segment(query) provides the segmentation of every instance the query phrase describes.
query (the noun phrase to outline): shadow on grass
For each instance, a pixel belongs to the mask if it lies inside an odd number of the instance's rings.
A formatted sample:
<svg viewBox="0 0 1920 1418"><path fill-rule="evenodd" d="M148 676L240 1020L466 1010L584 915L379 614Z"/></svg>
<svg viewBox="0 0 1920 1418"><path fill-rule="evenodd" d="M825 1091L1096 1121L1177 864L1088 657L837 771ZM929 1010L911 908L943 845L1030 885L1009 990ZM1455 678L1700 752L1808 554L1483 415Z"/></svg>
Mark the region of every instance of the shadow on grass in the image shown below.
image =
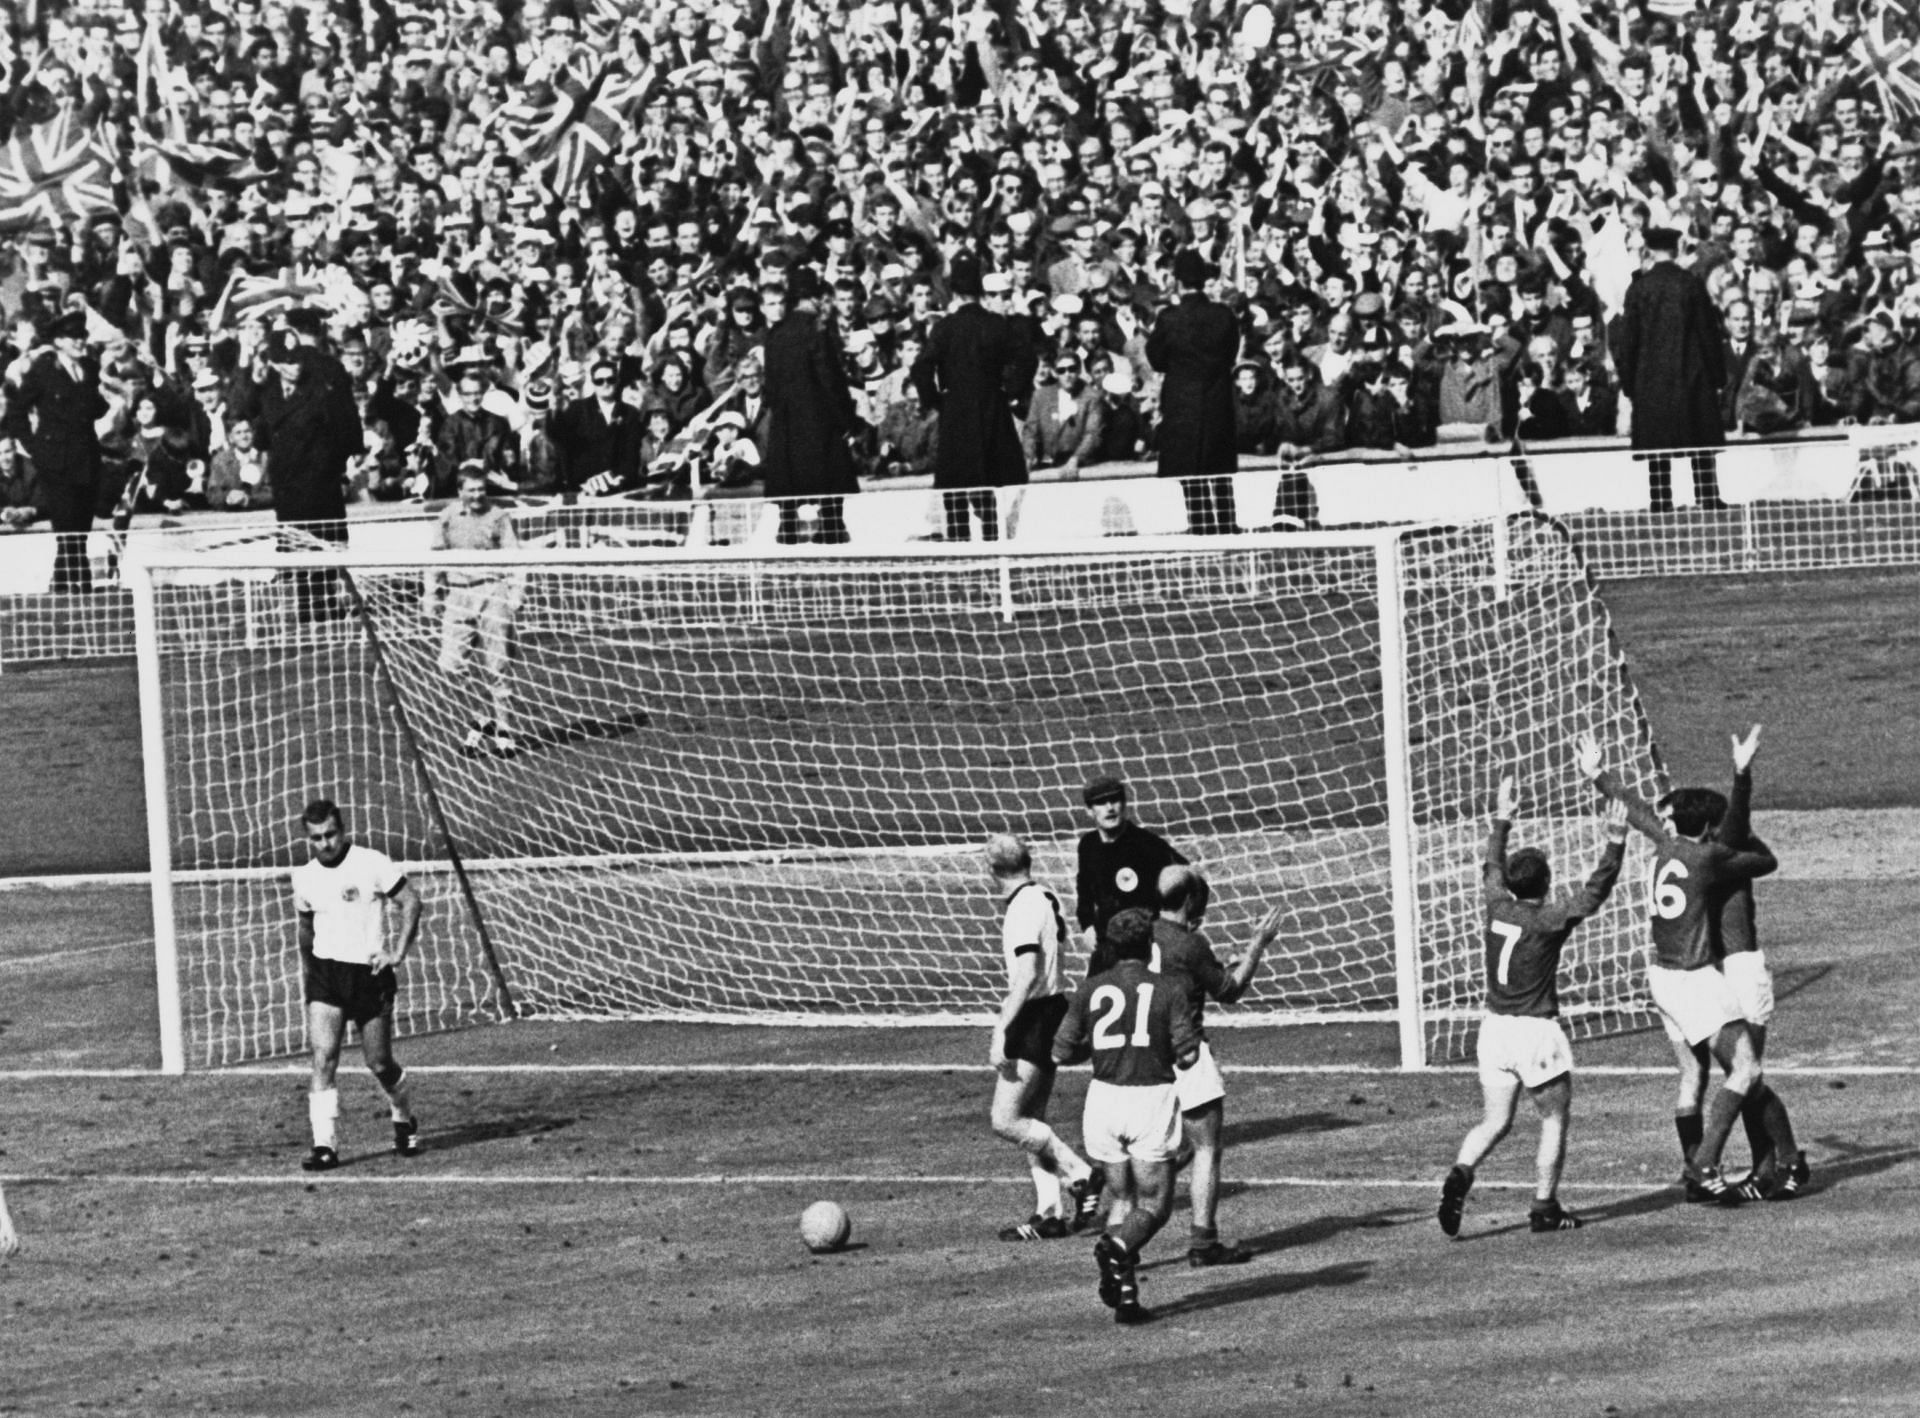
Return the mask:
<svg viewBox="0 0 1920 1418"><path fill-rule="evenodd" d="M1374 1267L1371 1261L1344 1261L1315 1270L1278 1272L1256 1270L1238 1272L1234 1279L1161 1303L1150 1296L1143 1296L1156 1319L1162 1319L1191 1314L1325 1288L1343 1287L1362 1283L1370 1278Z"/></svg>
<svg viewBox="0 0 1920 1418"><path fill-rule="evenodd" d="M585 742L609 740L625 736L651 723L651 715L645 709L636 709L607 719L578 719L565 724L549 726L530 732L520 740L523 751L564 747Z"/></svg>
<svg viewBox="0 0 1920 1418"><path fill-rule="evenodd" d="M1255 1253L1256 1259L1279 1252L1318 1244L1350 1231L1390 1228L1423 1214L1416 1208L1391 1207L1355 1214L1327 1215L1261 1233L1239 1237L1237 1242ZM1184 1254L1171 1256L1140 1266L1143 1271L1185 1264ZM1230 1187L1223 1190L1223 1199L1240 1189ZM1176 1207L1176 1216L1185 1202Z"/></svg>
<svg viewBox="0 0 1920 1418"><path fill-rule="evenodd" d="M570 1116L561 1117L535 1113L528 1113L515 1116L493 1117L421 1135L423 1148L434 1152L447 1151L487 1142L510 1138L552 1134L574 1125L580 1119Z"/></svg>
<svg viewBox="0 0 1920 1418"><path fill-rule="evenodd" d="M1222 1130L1223 1145L1232 1148L1286 1136L1326 1133L1364 1126L1366 1121L1321 1110L1315 1112L1226 1123Z"/></svg>

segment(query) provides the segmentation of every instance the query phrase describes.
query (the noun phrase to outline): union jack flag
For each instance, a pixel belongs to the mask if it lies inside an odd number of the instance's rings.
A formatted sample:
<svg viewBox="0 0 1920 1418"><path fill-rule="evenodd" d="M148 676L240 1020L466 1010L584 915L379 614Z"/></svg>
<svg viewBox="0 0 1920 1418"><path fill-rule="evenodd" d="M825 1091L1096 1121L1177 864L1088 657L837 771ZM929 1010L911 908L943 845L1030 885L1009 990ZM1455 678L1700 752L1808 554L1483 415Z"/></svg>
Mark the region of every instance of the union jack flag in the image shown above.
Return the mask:
<svg viewBox="0 0 1920 1418"><path fill-rule="evenodd" d="M553 79L553 98L545 104L527 98L507 106L502 115L511 151L533 171L545 173L545 182L557 197L564 197L576 183L615 152L628 125L628 112L646 93L649 76L629 79L604 64L589 82L566 70Z"/></svg>
<svg viewBox="0 0 1920 1418"><path fill-rule="evenodd" d="M299 306L320 303L328 291L318 280L305 279L292 267L285 267L279 273L254 275L235 269L209 318L209 328L224 329L228 324L265 320Z"/></svg>
<svg viewBox="0 0 1920 1418"><path fill-rule="evenodd" d="M136 147L135 170L150 180L164 184L169 178L196 186L218 185L236 187L257 181L267 175L249 155L228 147L184 139L152 139L135 130Z"/></svg>
<svg viewBox="0 0 1920 1418"><path fill-rule="evenodd" d="M0 232L17 232L45 225L61 228L67 223L97 211L117 209L112 190L112 157L94 134L80 130L68 109L9 141L0 151Z"/></svg>

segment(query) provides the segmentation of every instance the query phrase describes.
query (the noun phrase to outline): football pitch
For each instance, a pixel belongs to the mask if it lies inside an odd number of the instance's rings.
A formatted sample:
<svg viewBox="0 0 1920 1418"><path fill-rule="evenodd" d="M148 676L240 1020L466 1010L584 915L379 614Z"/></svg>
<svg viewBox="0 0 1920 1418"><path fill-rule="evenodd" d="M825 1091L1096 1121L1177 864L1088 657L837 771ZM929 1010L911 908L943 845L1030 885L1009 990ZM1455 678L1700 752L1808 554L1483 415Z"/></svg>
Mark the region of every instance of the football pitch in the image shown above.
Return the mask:
<svg viewBox="0 0 1920 1418"><path fill-rule="evenodd" d="M345 1167L315 1180L294 1166L307 1144L303 1074L289 1063L159 1078L145 893L107 884L0 893L0 1170L27 1249L0 1267L0 1413L1010 1414L1048 1408L1119 1413L1734 1414L1777 1405L1818 1412L1912 1413L1911 1298L1920 1276L1914 1207L1920 978L1909 929L1920 900L1920 845L1906 829L1920 803L1920 597L1914 576L1867 575L1610 585L1604 592L1675 776L1722 780L1728 730L1765 722L1755 820L1785 862L1759 904L1783 996L1769 1052L1816 1172L1810 1198L1726 1212L1680 1202L1665 1042L1652 1032L1581 1043L1565 1199L1592 1223L1580 1233L1535 1237L1524 1226L1535 1128L1527 1117L1482 1172L1460 1240L1448 1243L1431 1218L1437 1182L1479 1104L1471 1071L1397 1074L1390 1030L1351 1025L1226 1031L1218 1043L1232 1070L1223 1228L1259 1253L1236 1270L1187 1270L1182 1212L1149 1251L1143 1295L1157 1323L1121 1331L1096 1300L1089 1241L1013 1246L992 1238L1031 1201L1019 1156L986 1133L985 1031L528 1023L406 1040L429 1151L406 1162L384 1153L384 1105L351 1058L343 1070ZM0 783L12 808L0 849L11 871L125 871L144 853L130 671L117 667L0 675ZM814 1258L795 1235L801 1207L826 1195L853 1214L853 1248ZM1052 1113L1075 1138L1084 1073L1064 1076Z"/></svg>

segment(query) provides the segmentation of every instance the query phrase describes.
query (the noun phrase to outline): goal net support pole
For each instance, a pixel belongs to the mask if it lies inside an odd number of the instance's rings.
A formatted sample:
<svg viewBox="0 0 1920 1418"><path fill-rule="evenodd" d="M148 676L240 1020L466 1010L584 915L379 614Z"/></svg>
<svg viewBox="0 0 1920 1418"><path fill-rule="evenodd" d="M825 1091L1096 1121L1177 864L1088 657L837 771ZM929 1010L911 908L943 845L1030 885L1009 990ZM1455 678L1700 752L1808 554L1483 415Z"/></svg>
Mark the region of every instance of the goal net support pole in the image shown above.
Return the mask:
<svg viewBox="0 0 1920 1418"><path fill-rule="evenodd" d="M1575 735L1592 730L1628 780L1649 794L1663 785L1658 755L1593 582L1563 528L1534 513L1486 523L1063 545L944 545L882 556L845 549L561 549L381 556L336 548L155 557L134 565L163 1003L186 1067L296 1051L304 1034L285 872L305 855L291 824L311 796L342 803L351 835L407 863L429 912L402 989L401 1033L510 1017L675 1019L846 1025L984 1023L1003 985L981 844L997 830L1028 838L1040 877L1071 896L1082 782L1116 772L1132 786L1136 815L1201 864L1214 888L1208 933L1225 951L1277 904L1285 931L1248 995L1220 1023L1373 1023L1392 1030L1407 1068L1470 1048L1483 989L1479 859L1492 783L1511 770L1526 800L1514 843L1547 849L1562 884L1578 882L1601 845L1599 801L1571 764ZM1562 1000L1575 1035L1643 1018L1641 921L1619 893L1568 947ZM429 568L466 583L510 573L524 581L507 642L485 635L484 594L468 596L463 620L424 617L419 589ZM299 572L349 571L360 613L335 622L299 620ZM468 727L508 704L523 751L510 758L461 752Z"/></svg>

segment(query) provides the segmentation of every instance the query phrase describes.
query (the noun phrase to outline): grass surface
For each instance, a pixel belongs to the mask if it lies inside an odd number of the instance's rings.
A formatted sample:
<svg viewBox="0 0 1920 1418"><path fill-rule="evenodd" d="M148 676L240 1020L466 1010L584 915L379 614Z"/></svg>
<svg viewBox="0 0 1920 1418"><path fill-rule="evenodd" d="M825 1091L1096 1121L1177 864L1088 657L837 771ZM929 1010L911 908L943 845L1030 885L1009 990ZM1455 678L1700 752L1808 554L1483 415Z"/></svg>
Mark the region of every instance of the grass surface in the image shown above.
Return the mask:
<svg viewBox="0 0 1920 1418"><path fill-rule="evenodd" d="M1188 1271L1179 1220L1151 1249L1145 1299L1162 1317L1143 1331L1117 1331L1096 1301L1086 1241L1017 1248L990 1238L1029 1201L1016 1154L987 1135L980 1031L537 1024L407 1041L430 1151L405 1164L383 1153L384 1111L362 1070L344 1069L346 1168L306 1179L304 1077L289 1067L188 1077L29 1077L28 1070L148 1070L157 1060L145 898L135 889L22 890L0 895L0 1166L27 1249L0 1267L0 1413L983 1414L1071 1411L1414 1415L1912 1413L1911 1296L1920 1281L1912 1077L1850 1069L1920 1069L1920 966L1910 947L1920 883L1854 879L1832 852L1762 891L1762 930L1784 986L1771 1057L1817 1171L1814 1197L1732 1214L1678 1204L1665 1042L1652 1033L1582 1043L1566 1201L1594 1222L1581 1233L1534 1238L1523 1227L1535 1127L1527 1118L1484 1170L1460 1241L1447 1243L1431 1219L1436 1182L1479 1106L1471 1073L1392 1074L1389 1031L1347 1027L1222 1032L1232 1083L1225 1229L1260 1253L1237 1271ZM1728 730L1766 722L1757 813L1797 809L1920 805L1913 576L1610 585L1607 599L1676 777L1722 779ZM13 809L0 835L6 870L129 869L144 859L130 671L64 668L0 675L0 791ZM856 1222L853 1250L813 1258L794 1234L800 1209L821 1195L841 1199ZM1074 1138L1084 1074L1064 1078L1053 1115Z"/></svg>

